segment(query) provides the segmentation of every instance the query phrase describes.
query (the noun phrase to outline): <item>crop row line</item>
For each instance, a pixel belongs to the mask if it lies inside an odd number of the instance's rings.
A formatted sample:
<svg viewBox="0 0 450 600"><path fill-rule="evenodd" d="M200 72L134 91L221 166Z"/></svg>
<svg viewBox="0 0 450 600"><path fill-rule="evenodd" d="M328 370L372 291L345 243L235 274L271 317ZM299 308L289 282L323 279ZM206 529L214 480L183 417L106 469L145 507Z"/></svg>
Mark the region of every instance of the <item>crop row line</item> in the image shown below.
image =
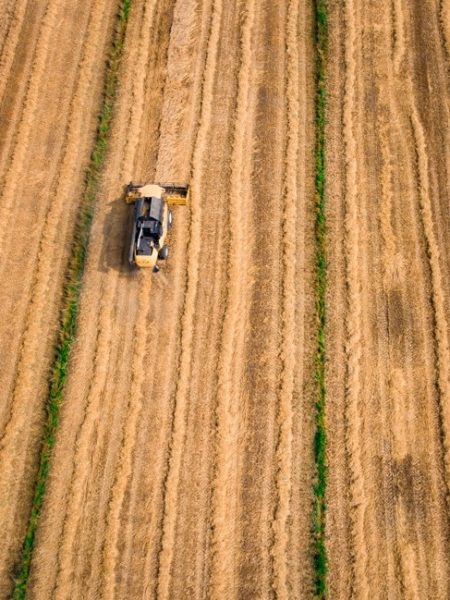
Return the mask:
<svg viewBox="0 0 450 600"><path fill-rule="evenodd" d="M314 452L316 475L314 486L313 524L314 536L314 584L316 598L323 600L326 596L327 558L325 540L325 528L327 469L326 446L327 442L326 427L326 384L325 380L326 358L326 300L327 278L326 245L326 179L325 146L326 110L326 69L328 45L328 23L327 0L316 0L315 5L316 80L315 119L316 131L315 154L315 200L316 282L317 344L315 367L315 377L317 386L315 408L316 427L314 441Z"/></svg>

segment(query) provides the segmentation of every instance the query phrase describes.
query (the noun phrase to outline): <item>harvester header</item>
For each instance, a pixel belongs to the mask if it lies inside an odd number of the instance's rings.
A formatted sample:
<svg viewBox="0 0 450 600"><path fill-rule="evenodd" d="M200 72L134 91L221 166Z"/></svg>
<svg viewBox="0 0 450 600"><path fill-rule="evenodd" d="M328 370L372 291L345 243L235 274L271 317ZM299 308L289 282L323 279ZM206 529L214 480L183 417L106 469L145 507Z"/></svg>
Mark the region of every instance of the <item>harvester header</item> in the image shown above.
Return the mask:
<svg viewBox="0 0 450 600"><path fill-rule="evenodd" d="M135 183L131 183L127 186L126 193L126 203L134 203L139 198L147 198L156 197L163 198L167 205L187 205L189 201L189 185L177 183L153 183L147 184Z"/></svg>

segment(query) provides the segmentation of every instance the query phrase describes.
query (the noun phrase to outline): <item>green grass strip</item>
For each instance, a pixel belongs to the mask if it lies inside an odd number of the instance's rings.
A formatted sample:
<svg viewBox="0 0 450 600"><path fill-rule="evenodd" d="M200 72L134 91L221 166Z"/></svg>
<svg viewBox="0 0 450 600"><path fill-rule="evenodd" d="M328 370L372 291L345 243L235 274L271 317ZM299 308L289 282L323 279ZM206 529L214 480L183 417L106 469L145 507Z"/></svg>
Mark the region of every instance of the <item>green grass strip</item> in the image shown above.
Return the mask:
<svg viewBox="0 0 450 600"><path fill-rule="evenodd" d="M112 42L107 61L103 92L103 102L98 121L95 143L86 174L84 191L75 230L74 242L66 279L59 337L56 347L49 386L49 391L46 405L47 417L40 455L40 459L31 513L19 563L17 568L13 596L14 600L22 600L26 598L28 580L37 527L44 499L50 466L50 458L55 441L59 418L59 411L63 398L68 372L69 361L72 345L75 339L81 287L94 208L108 148L109 134L118 84L119 69L124 43L131 0L123 0L119 8Z"/></svg>
<svg viewBox="0 0 450 600"><path fill-rule="evenodd" d="M326 299L327 277L326 246L326 217L325 213L326 199L325 144L326 108L326 70L328 43L328 27L327 0L315 0L316 78L316 94L315 113L316 135L315 158L315 195L316 215L315 228L316 250L316 309L318 321L317 346L315 373L317 392L315 407L316 411L316 429L314 443L314 451L316 471L316 479L314 485L313 525L314 529L314 574L315 596L319 599L326 599L327 559L325 540L325 528L327 469L326 446L327 442L326 425L326 387L325 376L326 354Z"/></svg>

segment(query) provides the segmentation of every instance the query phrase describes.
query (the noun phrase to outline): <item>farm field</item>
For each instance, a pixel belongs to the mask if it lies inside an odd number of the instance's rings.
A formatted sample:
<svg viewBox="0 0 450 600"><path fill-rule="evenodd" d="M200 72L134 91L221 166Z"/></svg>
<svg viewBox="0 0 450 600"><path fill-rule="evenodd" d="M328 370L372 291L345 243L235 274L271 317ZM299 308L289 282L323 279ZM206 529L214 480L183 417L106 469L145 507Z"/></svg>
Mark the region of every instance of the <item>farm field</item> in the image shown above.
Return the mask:
<svg viewBox="0 0 450 600"><path fill-rule="evenodd" d="M449 594L449 570L450 396L449 379L450 265L449 258L450 212L449 78L450 4L429 2L333 2L329 4L330 31L328 155L328 241L329 245L328 320L328 401L329 469L327 526L330 598L447 598Z"/></svg>
<svg viewBox="0 0 450 600"><path fill-rule="evenodd" d="M48 385L48 372L56 336L64 276L71 249L76 212L82 192L85 171L94 140L98 109L101 99L103 65L111 36L116 6L112 3L86 2L82 13L76 0L51 0L47 3L18 0L14 3L2 2L0 78L0 224L0 397L0 525L2 532L0 543L0 597L6 597L11 589L11 571L19 556L28 520L44 419L44 406Z"/></svg>
<svg viewBox="0 0 450 600"><path fill-rule="evenodd" d="M328 0L327 109L325 140L327 285L326 290L326 511L325 515L326 592L321 594L313 526L317 469L316 428L318 320L317 151L317 17L314 2L290 0L132 0L124 38L107 153L95 206L80 299L77 327L42 506L32 550L26 597L34 599L111 598L448 598L450 594L449 486L450 482L450 380L449 143L450 1ZM74 243L74 231L94 144L111 42L117 29L118 1L15 2L1 3L5 17L0 26L0 250L0 390L0 599L12 597L31 511L45 423L48 388L64 299L65 274ZM129 268L127 261L132 210L122 199L124 185L130 181L187 181L192 188L189 207L175 207L169 258L158 274Z"/></svg>

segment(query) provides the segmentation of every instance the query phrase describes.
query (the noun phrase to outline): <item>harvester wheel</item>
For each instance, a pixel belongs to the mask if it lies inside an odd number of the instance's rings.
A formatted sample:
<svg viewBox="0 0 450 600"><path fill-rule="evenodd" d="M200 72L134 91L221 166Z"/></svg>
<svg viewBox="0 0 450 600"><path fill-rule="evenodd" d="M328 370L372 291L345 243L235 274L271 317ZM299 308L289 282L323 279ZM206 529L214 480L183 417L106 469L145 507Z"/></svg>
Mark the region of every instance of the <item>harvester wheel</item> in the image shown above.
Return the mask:
<svg viewBox="0 0 450 600"><path fill-rule="evenodd" d="M163 260L167 259L169 253L169 249L168 246L164 245L160 250L158 254L158 258L161 260Z"/></svg>

